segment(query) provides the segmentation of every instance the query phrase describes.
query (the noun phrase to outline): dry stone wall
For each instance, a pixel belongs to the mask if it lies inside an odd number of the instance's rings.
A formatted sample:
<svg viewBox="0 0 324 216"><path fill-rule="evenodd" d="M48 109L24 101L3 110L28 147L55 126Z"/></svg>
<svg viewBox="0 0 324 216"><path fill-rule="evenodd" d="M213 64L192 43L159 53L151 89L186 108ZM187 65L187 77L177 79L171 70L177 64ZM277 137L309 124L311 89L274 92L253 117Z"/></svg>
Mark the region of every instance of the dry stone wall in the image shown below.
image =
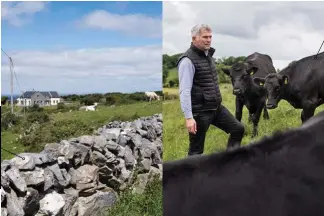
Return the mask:
<svg viewBox="0 0 324 216"><path fill-rule="evenodd" d="M162 124L162 114L157 114L149 117L143 117L131 122L114 121L100 128L92 135L87 135L67 140L63 140L58 143L47 143L41 153L22 153L10 160L4 160L1 164L1 216L15 216L32 215L36 216L47 215L82 216L95 216L101 211L114 205L118 200L118 192L130 187L134 193L143 193L146 186L156 178L162 180Z"/></svg>

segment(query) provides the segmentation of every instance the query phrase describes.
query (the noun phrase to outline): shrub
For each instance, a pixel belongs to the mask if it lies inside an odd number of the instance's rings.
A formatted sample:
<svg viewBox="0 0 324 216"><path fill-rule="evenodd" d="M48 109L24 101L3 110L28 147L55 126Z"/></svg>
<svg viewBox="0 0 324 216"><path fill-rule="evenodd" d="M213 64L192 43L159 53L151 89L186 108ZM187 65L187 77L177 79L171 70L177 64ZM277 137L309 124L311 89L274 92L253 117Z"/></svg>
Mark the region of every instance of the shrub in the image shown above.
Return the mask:
<svg viewBox="0 0 324 216"><path fill-rule="evenodd" d="M6 104L9 98L6 96L2 96L1 99L1 105L2 105Z"/></svg>
<svg viewBox="0 0 324 216"><path fill-rule="evenodd" d="M20 141L24 146L28 146L32 151L40 151L46 143L59 142L63 139L67 139L71 137L79 136L93 133L94 128L88 126L87 124L80 120L61 120L48 124L44 124L42 125L38 124L34 124L31 128L26 131L24 136L21 137Z"/></svg>
<svg viewBox="0 0 324 216"><path fill-rule="evenodd" d="M174 80L169 80L169 85L171 88L176 86L174 85L176 84Z"/></svg>
<svg viewBox="0 0 324 216"><path fill-rule="evenodd" d="M93 133L94 128L88 126L87 124L80 120L61 120L59 121L54 122L54 124L49 125L48 129L46 129L50 131L52 137L50 142L58 142L63 139L69 138L70 137L84 135Z"/></svg>
<svg viewBox="0 0 324 216"><path fill-rule="evenodd" d="M49 115L47 113L43 112L33 112L27 115L27 122L31 123L35 123L36 122L40 123L40 124L48 122L50 119Z"/></svg>
<svg viewBox="0 0 324 216"><path fill-rule="evenodd" d="M11 112L7 112L1 115L1 131L7 130L13 126L19 124L20 121L21 123L21 117L17 115L11 113Z"/></svg>
<svg viewBox="0 0 324 216"><path fill-rule="evenodd" d="M36 146L40 143L45 139L45 135L40 124L35 123L31 125L30 126L30 127L24 131L24 133L20 135L20 143L24 145L25 146L32 148ZM39 150L41 149L36 149Z"/></svg>
<svg viewBox="0 0 324 216"><path fill-rule="evenodd" d="M112 95L111 96L107 96L106 99L106 103L104 104L109 105L113 105L119 102L120 98L118 96Z"/></svg>
<svg viewBox="0 0 324 216"><path fill-rule="evenodd" d="M39 105L37 104L32 105L34 106L28 107L27 106L26 111L29 112L40 112L44 111L44 108L43 107L39 107ZM22 109L22 111L23 113L24 109Z"/></svg>
<svg viewBox="0 0 324 216"><path fill-rule="evenodd" d="M65 104L61 102L57 104L57 108L58 110L62 110L66 108Z"/></svg>
<svg viewBox="0 0 324 216"><path fill-rule="evenodd" d="M219 65L221 66L215 66L217 67L218 79L219 83L231 83L231 81L230 77L223 72L222 68L226 67L223 65Z"/></svg>
<svg viewBox="0 0 324 216"><path fill-rule="evenodd" d="M83 104L87 106L92 105L96 102L96 99L91 97L85 97L80 100L80 104Z"/></svg>

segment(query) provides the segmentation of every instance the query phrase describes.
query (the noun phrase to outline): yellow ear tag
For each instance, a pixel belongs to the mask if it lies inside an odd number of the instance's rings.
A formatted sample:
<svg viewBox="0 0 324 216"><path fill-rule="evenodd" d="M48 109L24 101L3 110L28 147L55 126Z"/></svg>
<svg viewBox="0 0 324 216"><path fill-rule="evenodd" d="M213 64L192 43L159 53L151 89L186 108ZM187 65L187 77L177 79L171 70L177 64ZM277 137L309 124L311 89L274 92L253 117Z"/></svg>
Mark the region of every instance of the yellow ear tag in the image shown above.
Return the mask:
<svg viewBox="0 0 324 216"><path fill-rule="evenodd" d="M254 73L253 69L250 74L253 75Z"/></svg>
<svg viewBox="0 0 324 216"><path fill-rule="evenodd" d="M287 78L286 80L285 78L284 84L287 84L288 82Z"/></svg>
<svg viewBox="0 0 324 216"><path fill-rule="evenodd" d="M261 81L260 84L260 86L263 86L264 85Z"/></svg>

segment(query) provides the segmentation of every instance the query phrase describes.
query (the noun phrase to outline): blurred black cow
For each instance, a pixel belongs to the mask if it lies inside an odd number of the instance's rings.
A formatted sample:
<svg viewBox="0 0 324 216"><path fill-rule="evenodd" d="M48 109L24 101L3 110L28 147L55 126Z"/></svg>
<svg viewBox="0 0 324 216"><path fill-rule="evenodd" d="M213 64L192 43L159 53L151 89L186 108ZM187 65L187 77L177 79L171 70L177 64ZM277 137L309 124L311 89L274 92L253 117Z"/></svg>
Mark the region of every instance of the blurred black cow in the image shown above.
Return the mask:
<svg viewBox="0 0 324 216"><path fill-rule="evenodd" d="M284 132L279 132L256 143L233 150L201 156L193 156L177 161L165 162L163 166L163 216L200 216L204 215L213 216L286 216L290 215L297 216L317 216L324 215L324 111L305 122L301 127Z"/></svg>

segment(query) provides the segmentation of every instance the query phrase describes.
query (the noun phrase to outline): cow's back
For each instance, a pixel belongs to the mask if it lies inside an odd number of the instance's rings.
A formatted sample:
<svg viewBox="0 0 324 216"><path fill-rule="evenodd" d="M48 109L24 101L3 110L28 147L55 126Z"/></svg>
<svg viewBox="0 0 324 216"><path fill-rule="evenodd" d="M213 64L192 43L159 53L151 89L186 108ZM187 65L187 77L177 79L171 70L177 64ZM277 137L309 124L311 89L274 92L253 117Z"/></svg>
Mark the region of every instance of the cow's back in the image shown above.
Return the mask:
<svg viewBox="0 0 324 216"><path fill-rule="evenodd" d="M265 54L261 54L261 53L256 52L252 54L248 56L247 56L244 62L248 62L258 67L258 72L254 74L253 75L253 79L254 77L258 77L265 78L268 74L272 73L276 73L275 67L274 67L272 59L269 55Z"/></svg>
<svg viewBox="0 0 324 216"><path fill-rule="evenodd" d="M311 120L302 128L283 133L261 141L257 144L226 153L220 153L193 158L166 164L163 176L164 183L163 187L164 211L165 216L209 215L244 216L271 216L275 215L280 216L292 215L296 216L307 215L324 215L323 201L324 197L324 172L320 172L324 169L324 134L319 132L324 130L323 112Z"/></svg>
<svg viewBox="0 0 324 216"><path fill-rule="evenodd" d="M324 99L324 52L318 54L317 58L315 59L315 55L305 57L297 61L290 63L290 65L283 69L279 74L284 75L289 75L289 81L294 88L298 88L298 90L303 92L308 93L315 91Z"/></svg>

